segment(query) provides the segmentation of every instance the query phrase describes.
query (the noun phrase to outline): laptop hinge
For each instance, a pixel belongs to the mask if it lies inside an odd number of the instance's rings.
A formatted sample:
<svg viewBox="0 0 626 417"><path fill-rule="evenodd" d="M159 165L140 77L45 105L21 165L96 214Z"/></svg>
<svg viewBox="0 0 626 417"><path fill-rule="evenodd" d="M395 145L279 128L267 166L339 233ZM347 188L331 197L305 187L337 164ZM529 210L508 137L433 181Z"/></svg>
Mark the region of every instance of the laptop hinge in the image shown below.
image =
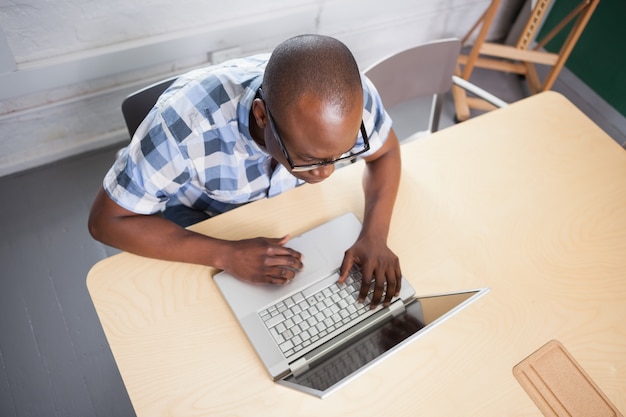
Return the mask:
<svg viewBox="0 0 626 417"><path fill-rule="evenodd" d="M289 365L293 375L297 376L305 372L309 369L308 361L306 357L304 356L300 358L293 362Z"/></svg>
<svg viewBox="0 0 626 417"><path fill-rule="evenodd" d="M406 311L406 307L404 302L397 300L400 302L394 302L390 304L388 308L390 313L394 318L398 316Z"/></svg>

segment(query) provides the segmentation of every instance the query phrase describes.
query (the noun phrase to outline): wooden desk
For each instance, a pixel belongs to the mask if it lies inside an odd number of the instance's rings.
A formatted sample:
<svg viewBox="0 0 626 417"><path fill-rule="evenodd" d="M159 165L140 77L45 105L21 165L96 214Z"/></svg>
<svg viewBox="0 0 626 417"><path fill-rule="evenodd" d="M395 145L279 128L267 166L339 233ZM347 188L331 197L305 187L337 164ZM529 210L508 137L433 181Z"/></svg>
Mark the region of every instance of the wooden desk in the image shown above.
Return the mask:
<svg viewBox="0 0 626 417"><path fill-rule="evenodd" d="M89 273L87 285L138 416L332 416L336 415L407 416L540 416L539 411L512 375L512 367L552 338L560 340L619 410L626 413L626 152L562 96L548 91L403 146L403 175L389 240L390 247L400 256L403 271L419 292L425 294L488 286L491 292L323 401L273 383L210 278L216 271L206 267L151 260L124 253L99 262ZM324 183L305 186L277 197L252 204L194 226L199 232L226 238L296 234L349 210L362 214L361 162L340 170Z"/></svg>

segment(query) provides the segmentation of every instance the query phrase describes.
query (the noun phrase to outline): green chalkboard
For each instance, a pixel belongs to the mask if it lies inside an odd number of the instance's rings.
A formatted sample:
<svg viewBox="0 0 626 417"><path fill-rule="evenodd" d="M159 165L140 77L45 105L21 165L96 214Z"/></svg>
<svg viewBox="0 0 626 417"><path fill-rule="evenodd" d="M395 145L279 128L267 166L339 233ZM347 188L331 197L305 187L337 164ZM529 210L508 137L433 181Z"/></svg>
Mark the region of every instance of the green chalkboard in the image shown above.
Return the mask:
<svg viewBox="0 0 626 417"><path fill-rule="evenodd" d="M565 66L623 115L626 116L626 0L601 0L565 65ZM539 40L563 19L575 6L579 4L581 0L556 0L537 38ZM571 24L545 46L549 52L558 52L565 39Z"/></svg>

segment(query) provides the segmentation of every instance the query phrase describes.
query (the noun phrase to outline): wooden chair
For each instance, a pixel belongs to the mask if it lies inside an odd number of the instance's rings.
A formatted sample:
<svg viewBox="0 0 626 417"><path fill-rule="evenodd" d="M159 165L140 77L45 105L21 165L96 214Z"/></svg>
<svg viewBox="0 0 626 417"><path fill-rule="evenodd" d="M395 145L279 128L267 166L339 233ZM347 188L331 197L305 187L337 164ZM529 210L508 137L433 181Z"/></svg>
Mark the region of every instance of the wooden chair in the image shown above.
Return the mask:
<svg viewBox="0 0 626 417"><path fill-rule="evenodd" d="M546 13L550 8L551 0L538 0L517 42L515 46L485 42L491 24L502 0L492 0L491 4L463 39L464 46L472 34L480 27L475 43L468 54L459 56L456 74L465 80L469 79L475 67L520 74L525 76L532 94L550 89L574 47L600 0L583 0L556 26L537 43L532 45ZM468 97L464 90L453 87L453 94L457 119L462 121L470 117L470 108L490 111L494 107L479 98ZM541 49L576 18L564 42L558 53L551 53ZM551 68L542 82L534 64L546 65Z"/></svg>

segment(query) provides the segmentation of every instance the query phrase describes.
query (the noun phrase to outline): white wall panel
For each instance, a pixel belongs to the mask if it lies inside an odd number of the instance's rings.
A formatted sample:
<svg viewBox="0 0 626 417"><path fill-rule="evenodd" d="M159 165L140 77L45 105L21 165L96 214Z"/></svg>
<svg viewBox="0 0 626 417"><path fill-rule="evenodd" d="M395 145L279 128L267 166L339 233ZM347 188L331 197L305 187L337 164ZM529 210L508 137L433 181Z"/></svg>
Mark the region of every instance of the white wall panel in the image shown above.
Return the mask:
<svg viewBox="0 0 626 417"><path fill-rule="evenodd" d="M253 41L282 39L290 34L315 30L317 8L311 5L303 7L294 7L275 12L251 15L243 18L208 24L204 27L123 42L64 55L22 63L18 62L18 71L0 74L0 101L77 83L153 66L168 62L175 63L186 58L233 46L246 45Z"/></svg>
<svg viewBox="0 0 626 417"><path fill-rule="evenodd" d="M489 0L337 0L270 0L263 2L236 0L225 2L198 0L133 0L110 0L106 2L90 0L22 0L0 8L0 23L8 48L4 55L14 58L14 67L0 66L0 176L127 139L119 105L126 94L154 80L207 64L211 51L238 46L243 55L270 50L281 40L299 33L320 33L338 37L352 49L362 68L390 52L436 38L464 35L488 4ZM505 10L517 10L522 0L503 0ZM508 23L496 22L494 36L504 36Z"/></svg>
<svg viewBox="0 0 626 417"><path fill-rule="evenodd" d="M17 62L21 64L73 54L99 48L162 36L179 37L177 33L206 30L212 25L220 25L224 23L308 5L316 5L320 1L302 0L268 0L261 2L246 0L217 1L213 0L106 0L23 0L18 2L10 2L5 6L0 7L0 24L5 31Z"/></svg>

